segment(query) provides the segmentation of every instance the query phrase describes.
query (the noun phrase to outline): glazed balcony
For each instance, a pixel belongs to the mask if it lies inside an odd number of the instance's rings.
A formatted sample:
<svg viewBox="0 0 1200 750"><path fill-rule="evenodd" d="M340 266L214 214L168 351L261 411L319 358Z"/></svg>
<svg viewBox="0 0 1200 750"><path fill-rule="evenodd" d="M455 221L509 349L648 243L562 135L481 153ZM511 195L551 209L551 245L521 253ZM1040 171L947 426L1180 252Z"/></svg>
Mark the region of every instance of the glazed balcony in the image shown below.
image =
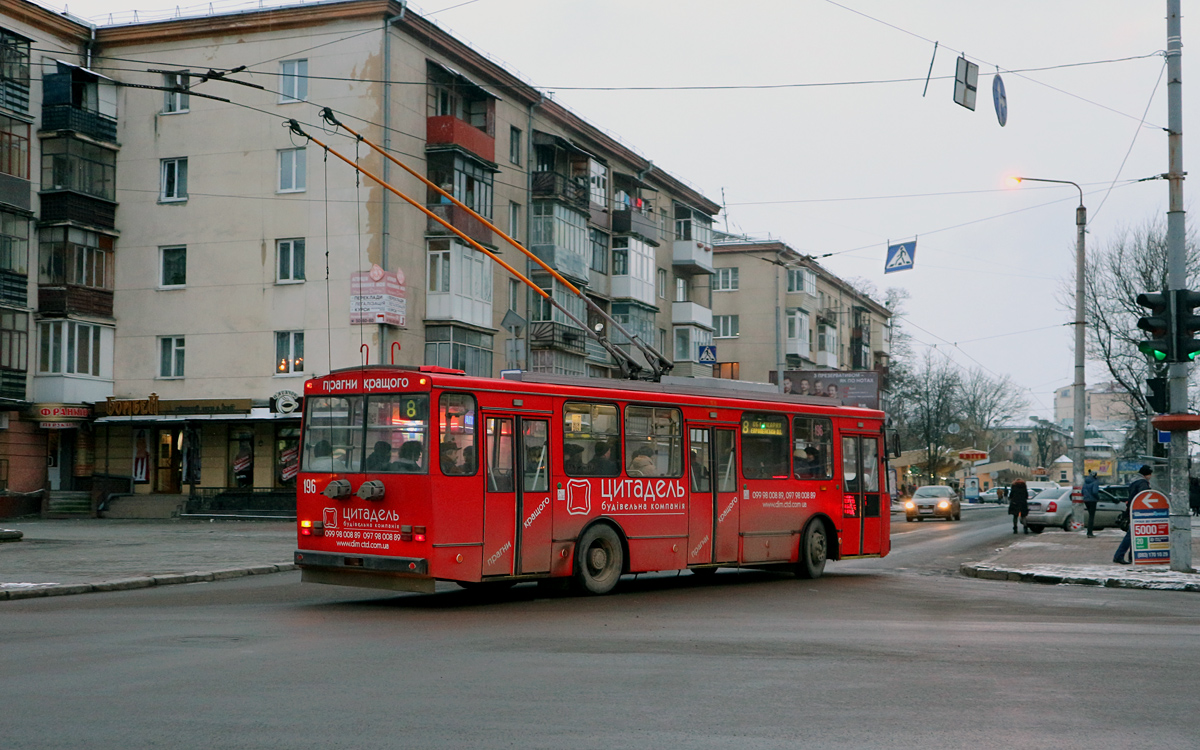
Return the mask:
<svg viewBox="0 0 1200 750"><path fill-rule="evenodd" d="M619 203L612 213L612 230L614 234L636 234L652 244L658 245L658 226L652 213L639 211L629 206L621 207Z"/></svg>
<svg viewBox="0 0 1200 750"><path fill-rule="evenodd" d="M428 116L426 138L427 146L457 146L489 162L495 162L495 138L471 124L452 115Z"/></svg>
<svg viewBox="0 0 1200 750"><path fill-rule="evenodd" d="M471 238L482 244L490 245L493 241L493 233L483 223L459 206L447 203L442 203L426 206L429 210ZM427 218L427 225L426 234L431 235L444 235L455 236L452 232L431 218Z"/></svg>
<svg viewBox="0 0 1200 750"><path fill-rule="evenodd" d="M581 180L571 178L556 172L543 171L533 173L532 193L534 197L541 199L547 198L559 200L587 212L590 204L590 194L587 184Z"/></svg>

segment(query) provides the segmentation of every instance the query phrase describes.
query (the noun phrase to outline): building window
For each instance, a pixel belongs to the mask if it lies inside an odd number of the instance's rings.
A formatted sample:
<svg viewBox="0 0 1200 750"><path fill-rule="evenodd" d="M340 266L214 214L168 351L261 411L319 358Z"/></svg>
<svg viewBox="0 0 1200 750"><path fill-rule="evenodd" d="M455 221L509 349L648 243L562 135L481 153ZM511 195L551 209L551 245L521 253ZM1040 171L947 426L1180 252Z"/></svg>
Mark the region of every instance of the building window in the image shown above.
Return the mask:
<svg viewBox="0 0 1200 750"><path fill-rule="evenodd" d="M280 102L288 102L303 101L307 99L308 89L308 59L283 60L280 64Z"/></svg>
<svg viewBox="0 0 1200 750"><path fill-rule="evenodd" d="M661 299L666 299L668 275L666 269L659 268L657 271L657 296Z"/></svg>
<svg viewBox="0 0 1200 750"><path fill-rule="evenodd" d="M277 278L278 283L290 283L303 282L305 278L305 239L300 238L296 239L277 240L278 271Z"/></svg>
<svg viewBox="0 0 1200 750"><path fill-rule="evenodd" d="M675 239L692 241L706 245L712 245L712 238L711 217L682 204L676 203L675 208Z"/></svg>
<svg viewBox="0 0 1200 750"><path fill-rule="evenodd" d="M522 162L521 158L522 150L521 146L522 142L522 131L515 127L510 127L510 153L509 157L512 164L520 166Z"/></svg>
<svg viewBox="0 0 1200 750"><path fill-rule="evenodd" d="M29 220L23 216L5 211L0 211L0 271L7 271L19 274L28 274L28 268Z"/></svg>
<svg viewBox="0 0 1200 750"><path fill-rule="evenodd" d="M470 376L492 376L493 344L493 335L454 326L427 326L425 332L425 364L462 370Z"/></svg>
<svg viewBox="0 0 1200 750"><path fill-rule="evenodd" d="M675 276L675 295L674 302L685 302L689 301L689 285L687 277Z"/></svg>
<svg viewBox="0 0 1200 750"><path fill-rule="evenodd" d="M679 326L674 329L675 342L674 361L678 361L699 362L699 347L711 345L713 336L711 331L697 327L689 326Z"/></svg>
<svg viewBox="0 0 1200 750"><path fill-rule="evenodd" d="M160 288L178 288L186 285L186 247L165 247L160 249Z"/></svg>
<svg viewBox="0 0 1200 750"><path fill-rule="evenodd" d="M28 339L28 313L0 308L0 369L7 370L25 371L27 367Z"/></svg>
<svg viewBox="0 0 1200 750"><path fill-rule="evenodd" d="M739 275L737 266L729 268L717 268L714 277L714 291L736 291L739 287Z"/></svg>
<svg viewBox="0 0 1200 750"><path fill-rule="evenodd" d="M717 315L713 317L713 324L715 329L714 338L734 338L739 336L739 315Z"/></svg>
<svg viewBox="0 0 1200 750"><path fill-rule="evenodd" d="M669 343L667 330L660 328L658 332L658 344L657 351L665 356L669 350L668 345Z"/></svg>
<svg viewBox="0 0 1200 750"><path fill-rule="evenodd" d="M113 289L114 258L113 251L114 241L112 237L73 227L50 227L39 230L39 284L60 285L68 284L106 290Z"/></svg>
<svg viewBox="0 0 1200 750"><path fill-rule="evenodd" d="M713 366L713 377L725 379L740 379L740 362L731 362L729 363L718 363Z"/></svg>
<svg viewBox="0 0 1200 750"><path fill-rule="evenodd" d="M54 138L42 140L42 190L71 190L110 201L115 200L115 152L92 143L72 138Z"/></svg>
<svg viewBox="0 0 1200 750"><path fill-rule="evenodd" d="M189 96L187 92L189 85L189 75L187 71L164 73L162 84L164 91L164 102L162 113L166 114L187 112L189 108Z"/></svg>
<svg viewBox="0 0 1200 750"><path fill-rule="evenodd" d="M590 202L595 205L603 207L607 205L608 173L608 168L603 164L594 160L589 160L589 178Z"/></svg>
<svg viewBox="0 0 1200 750"><path fill-rule="evenodd" d="M160 363L159 378L184 378L184 356L185 338L181 336L159 337L160 353Z"/></svg>
<svg viewBox="0 0 1200 750"><path fill-rule="evenodd" d="M40 323L39 372L45 374L74 374L98 377L102 376L101 357L102 336L108 338L111 346L111 330L99 326L69 321L58 320Z"/></svg>
<svg viewBox="0 0 1200 750"><path fill-rule="evenodd" d="M427 161L428 179L472 210L490 220L493 214L493 173L477 162L456 153L446 152L430 154ZM427 206L448 202L445 198L432 189L427 189Z"/></svg>
<svg viewBox="0 0 1200 750"><path fill-rule="evenodd" d="M301 148L279 150L279 185L278 192L301 192L306 190L306 148Z"/></svg>
<svg viewBox="0 0 1200 750"><path fill-rule="evenodd" d="M176 158L161 160L161 178L160 201L164 202L183 201L187 200L188 163L186 158Z"/></svg>
<svg viewBox="0 0 1200 750"><path fill-rule="evenodd" d="M514 202L510 202L509 211L509 235L514 239L519 241L520 215L520 204Z"/></svg>
<svg viewBox="0 0 1200 750"><path fill-rule="evenodd" d="M30 40L7 31L0 29L0 105L19 112L28 112L30 80Z"/></svg>
<svg viewBox="0 0 1200 750"><path fill-rule="evenodd" d="M812 296L816 297L816 278L814 272L808 269L789 268L787 272L787 291L790 293L806 293Z"/></svg>
<svg viewBox="0 0 1200 750"><path fill-rule="evenodd" d="M282 331L275 332L276 346L275 371L277 375L300 373L304 372L304 333L300 331Z"/></svg>
<svg viewBox="0 0 1200 750"><path fill-rule="evenodd" d="M451 254L448 241L431 241L428 256L428 292L446 293L450 292L451 260Z"/></svg>
<svg viewBox="0 0 1200 750"><path fill-rule="evenodd" d="M520 296L521 282L516 279L508 279L508 309L517 312Z"/></svg>
<svg viewBox="0 0 1200 750"><path fill-rule="evenodd" d="M604 232L595 228L589 228L592 250L591 264L590 269L604 275L608 273L609 245L609 236Z"/></svg>
<svg viewBox="0 0 1200 750"><path fill-rule="evenodd" d="M637 300L651 306L655 305L655 290L656 272L654 247L638 238L630 236L613 237L612 266L613 277L628 276L628 284L620 294L614 291L613 295Z"/></svg>
<svg viewBox="0 0 1200 750"><path fill-rule="evenodd" d="M6 116L0 115L0 172L25 180L29 180L29 137L30 127L28 123Z"/></svg>

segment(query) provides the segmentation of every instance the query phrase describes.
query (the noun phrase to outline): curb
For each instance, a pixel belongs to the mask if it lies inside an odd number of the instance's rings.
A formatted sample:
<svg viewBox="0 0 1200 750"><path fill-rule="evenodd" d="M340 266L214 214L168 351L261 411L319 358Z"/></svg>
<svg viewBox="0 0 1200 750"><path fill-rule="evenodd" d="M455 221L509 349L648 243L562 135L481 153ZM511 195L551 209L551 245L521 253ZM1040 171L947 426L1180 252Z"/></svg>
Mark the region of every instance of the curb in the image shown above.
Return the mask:
<svg viewBox="0 0 1200 750"><path fill-rule="evenodd" d="M1112 577L1070 576L1009 569L981 563L963 563L960 567L960 573L969 577L990 580L1000 580L1051 585L1067 584L1114 588L1187 591L1200 592L1200 583Z"/></svg>
<svg viewBox="0 0 1200 750"><path fill-rule="evenodd" d="M166 574L154 576L133 577L93 583L36 585L29 588L0 590L0 601L137 589L158 586L203 582L211 582L255 575L262 575L297 570L295 563L284 563L240 568L228 568L205 572L199 571L182 574Z"/></svg>

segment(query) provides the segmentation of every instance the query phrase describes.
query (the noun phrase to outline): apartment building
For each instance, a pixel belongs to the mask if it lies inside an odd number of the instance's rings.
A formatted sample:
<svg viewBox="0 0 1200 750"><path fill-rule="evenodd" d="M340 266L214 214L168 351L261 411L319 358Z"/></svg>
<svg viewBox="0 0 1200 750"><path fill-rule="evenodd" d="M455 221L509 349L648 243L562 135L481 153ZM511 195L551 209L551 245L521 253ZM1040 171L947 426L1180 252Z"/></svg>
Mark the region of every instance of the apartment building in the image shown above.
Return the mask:
<svg viewBox="0 0 1200 750"><path fill-rule="evenodd" d="M879 389L885 391L891 337L890 310L780 240L761 241L718 235L714 248L715 272L712 283L713 341L716 347L715 377L775 382L781 348L786 376L790 371L862 371L877 380Z"/></svg>
<svg viewBox="0 0 1200 750"><path fill-rule="evenodd" d="M1085 408L1088 422L1130 422L1139 417L1128 393L1116 383L1105 383L1085 390ZM1071 385L1057 389L1054 398L1055 421L1060 424L1072 424L1074 417L1074 390Z"/></svg>
<svg viewBox="0 0 1200 750"><path fill-rule="evenodd" d="M297 471L298 401L305 378L365 361L439 365L491 376L506 368L603 377L619 373L614 360L575 323L441 225L286 126L289 119L517 267L591 328L604 322L562 284L509 246L491 229L346 133L321 122L322 107L516 238L631 332L675 360L675 375L709 374L699 348L711 341L712 218L719 205L397 1L355 0L96 27L20 0L0 11L5 156L20 157L0 165L0 218L6 243L0 256L0 414L10 415L0 440L20 439L29 455L21 489L92 490L108 478L186 509L183 498L212 507L289 498ZM605 325L605 333L627 350L630 342Z"/></svg>

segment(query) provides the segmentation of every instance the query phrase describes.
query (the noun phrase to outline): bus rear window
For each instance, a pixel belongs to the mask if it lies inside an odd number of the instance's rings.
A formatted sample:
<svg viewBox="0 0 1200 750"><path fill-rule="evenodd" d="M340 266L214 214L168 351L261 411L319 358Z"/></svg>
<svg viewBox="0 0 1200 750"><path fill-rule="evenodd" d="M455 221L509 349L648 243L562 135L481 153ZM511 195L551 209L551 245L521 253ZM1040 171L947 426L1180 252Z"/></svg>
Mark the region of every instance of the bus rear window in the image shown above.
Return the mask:
<svg viewBox="0 0 1200 750"><path fill-rule="evenodd" d="M363 471L370 473L426 473L428 464L429 398L427 394L391 394L367 397L366 445L368 452L363 463Z"/></svg>
<svg viewBox="0 0 1200 750"><path fill-rule="evenodd" d="M788 478L790 470L789 465L789 420L785 414L743 413L741 425L743 474L748 479Z"/></svg>
<svg viewBox="0 0 1200 750"><path fill-rule="evenodd" d="M318 396L307 399L307 415L305 421L303 467L306 472L356 472L360 470L362 454L363 430L363 396Z"/></svg>

